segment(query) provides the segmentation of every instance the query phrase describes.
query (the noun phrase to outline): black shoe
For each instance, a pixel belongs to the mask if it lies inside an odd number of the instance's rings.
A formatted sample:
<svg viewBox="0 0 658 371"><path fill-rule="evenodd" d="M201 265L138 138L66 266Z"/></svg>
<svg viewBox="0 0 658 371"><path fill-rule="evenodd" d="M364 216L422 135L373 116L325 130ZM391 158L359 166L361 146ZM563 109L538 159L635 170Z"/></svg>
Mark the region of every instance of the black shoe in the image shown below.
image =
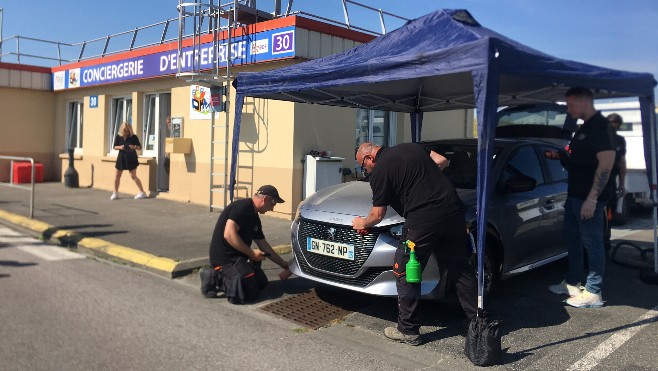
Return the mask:
<svg viewBox="0 0 658 371"><path fill-rule="evenodd" d="M212 282L212 278L213 270L208 268L201 268L199 272L200 277L201 281L201 291L202 295L207 298L211 298L216 297L217 293L214 289Z"/></svg>

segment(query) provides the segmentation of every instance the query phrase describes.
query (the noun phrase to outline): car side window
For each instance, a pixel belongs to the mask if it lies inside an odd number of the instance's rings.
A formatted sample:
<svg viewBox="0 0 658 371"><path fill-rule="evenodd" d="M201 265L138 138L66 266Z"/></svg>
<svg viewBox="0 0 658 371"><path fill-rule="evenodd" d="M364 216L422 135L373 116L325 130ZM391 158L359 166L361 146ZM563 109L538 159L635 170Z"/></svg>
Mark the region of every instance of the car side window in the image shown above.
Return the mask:
<svg viewBox="0 0 658 371"><path fill-rule="evenodd" d="M549 146L545 146L541 148L541 153L543 153L550 177L552 182L566 181L568 177L568 173L562 164L560 160L560 150L561 149Z"/></svg>
<svg viewBox="0 0 658 371"><path fill-rule="evenodd" d="M514 176L518 176L522 175L534 178L538 186L545 183L544 177L539 159L535 150L532 146L527 145L517 149L515 153L511 155L502 172L499 184L504 185L507 180Z"/></svg>

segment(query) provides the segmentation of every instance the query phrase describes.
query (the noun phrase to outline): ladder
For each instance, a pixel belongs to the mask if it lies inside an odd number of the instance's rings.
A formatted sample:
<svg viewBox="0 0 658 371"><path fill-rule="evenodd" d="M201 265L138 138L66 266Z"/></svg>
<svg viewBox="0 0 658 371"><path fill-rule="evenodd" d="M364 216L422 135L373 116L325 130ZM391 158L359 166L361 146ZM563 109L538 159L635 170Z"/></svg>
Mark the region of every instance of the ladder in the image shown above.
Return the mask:
<svg viewBox="0 0 658 371"><path fill-rule="evenodd" d="M231 73L231 58L226 58L226 66L220 66L217 56L221 41L220 36L223 31L227 34L228 51L230 50L234 28L236 24L232 16L238 4L237 0L224 5L216 4L214 0L206 3L198 2L186 2L179 0L178 71L176 76L191 84L196 84L209 87L212 95L223 95L224 104L223 108L224 120L217 120L214 106L211 112L211 122L209 136L210 140L209 177L209 210L222 209L227 206L229 199L229 129L229 112ZM186 27L185 20L191 19L193 23L191 27L191 56L200 54L205 35L212 35L213 67L211 72L206 72L208 68L201 67L201 58L189 58L187 70L183 72L183 40L190 35L185 35ZM226 25L222 25L222 19L226 19ZM220 75L220 69L226 71Z"/></svg>

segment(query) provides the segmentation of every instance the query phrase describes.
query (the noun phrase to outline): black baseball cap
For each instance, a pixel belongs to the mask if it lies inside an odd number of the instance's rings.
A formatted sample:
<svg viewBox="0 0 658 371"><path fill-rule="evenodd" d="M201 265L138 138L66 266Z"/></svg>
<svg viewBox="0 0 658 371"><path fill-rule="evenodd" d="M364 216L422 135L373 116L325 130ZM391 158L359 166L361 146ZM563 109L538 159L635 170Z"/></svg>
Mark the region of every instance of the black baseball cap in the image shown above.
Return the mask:
<svg viewBox="0 0 658 371"><path fill-rule="evenodd" d="M282 198L281 199L277 190L274 186L270 185L262 185L255 194L259 194L269 196L273 198L277 203L283 203L285 202Z"/></svg>

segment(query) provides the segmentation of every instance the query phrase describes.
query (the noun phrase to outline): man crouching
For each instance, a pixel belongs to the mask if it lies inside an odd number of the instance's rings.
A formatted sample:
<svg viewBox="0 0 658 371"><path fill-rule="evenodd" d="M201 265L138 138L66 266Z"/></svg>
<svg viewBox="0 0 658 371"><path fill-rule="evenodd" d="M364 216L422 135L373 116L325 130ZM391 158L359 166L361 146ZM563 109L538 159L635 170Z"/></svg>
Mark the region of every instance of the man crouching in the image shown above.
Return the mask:
<svg viewBox="0 0 658 371"><path fill-rule="evenodd" d="M288 263L279 256L265 239L259 215L273 210L276 204L285 202L279 195L277 189L270 185L261 186L252 198L242 199L233 202L224 209L219 217L214 230L209 249L210 269L202 269L200 273L202 294L207 297L215 297L218 291L224 291L229 302L239 304L255 300L259 293L267 285L268 280L261 267L261 262L267 257L284 270L280 275L283 280L289 276ZM252 241L256 243L258 248L252 250L251 245Z"/></svg>

